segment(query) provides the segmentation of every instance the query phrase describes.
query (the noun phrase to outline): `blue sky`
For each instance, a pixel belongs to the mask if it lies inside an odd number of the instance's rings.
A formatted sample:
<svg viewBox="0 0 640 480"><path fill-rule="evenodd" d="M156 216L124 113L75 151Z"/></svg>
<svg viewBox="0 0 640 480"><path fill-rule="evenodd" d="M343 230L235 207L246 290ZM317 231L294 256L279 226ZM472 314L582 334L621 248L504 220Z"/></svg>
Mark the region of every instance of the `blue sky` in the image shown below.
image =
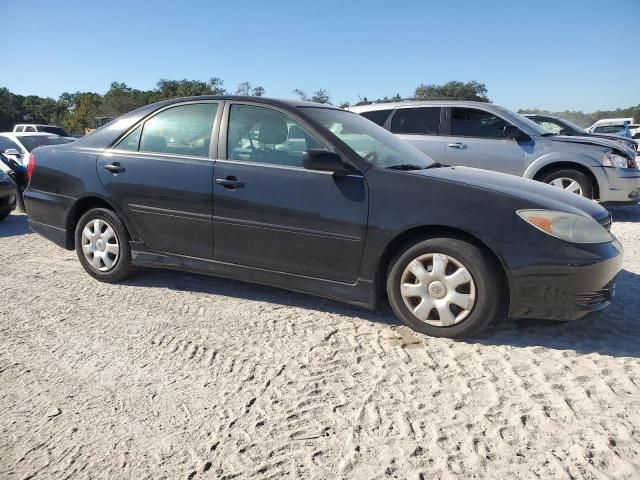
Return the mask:
<svg viewBox="0 0 640 480"><path fill-rule="evenodd" d="M228 90L245 80L264 86L268 96L291 97L295 87L308 92L325 87L334 103L388 95L411 96L417 84L475 80L486 83L492 101L509 108L536 107L554 110L574 109L586 111L624 107L640 104L640 53L638 34L640 23L640 0L567 0L507 1L477 0L421 1L277 0L193 1L61 1L3 0L1 52L4 66L0 84L17 93L57 97L63 91L106 91L111 81L121 81L140 89L152 89L159 78L206 80L213 76L222 77Z"/></svg>

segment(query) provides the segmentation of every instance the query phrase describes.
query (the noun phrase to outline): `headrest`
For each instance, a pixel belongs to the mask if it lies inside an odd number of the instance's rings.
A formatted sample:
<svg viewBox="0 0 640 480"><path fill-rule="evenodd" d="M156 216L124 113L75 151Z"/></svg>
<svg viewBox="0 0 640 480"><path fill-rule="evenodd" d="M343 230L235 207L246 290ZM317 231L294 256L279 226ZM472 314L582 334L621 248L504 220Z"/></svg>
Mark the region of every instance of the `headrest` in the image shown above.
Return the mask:
<svg viewBox="0 0 640 480"><path fill-rule="evenodd" d="M260 127L258 141L262 144L271 144L275 145L284 143L288 137L288 128L286 122L281 117L275 117L263 121Z"/></svg>

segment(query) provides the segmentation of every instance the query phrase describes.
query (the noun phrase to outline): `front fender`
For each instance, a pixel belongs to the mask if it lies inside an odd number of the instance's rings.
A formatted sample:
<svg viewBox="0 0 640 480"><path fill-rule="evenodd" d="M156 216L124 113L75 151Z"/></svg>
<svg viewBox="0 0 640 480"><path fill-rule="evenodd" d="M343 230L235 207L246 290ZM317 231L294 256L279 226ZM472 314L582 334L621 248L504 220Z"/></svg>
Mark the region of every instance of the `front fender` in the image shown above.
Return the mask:
<svg viewBox="0 0 640 480"><path fill-rule="evenodd" d="M575 164L580 167L589 169L591 172L595 174L594 170L602 166L602 163L593 156L582 153L577 153L569 155L565 152L550 152L541 156L535 160L528 166L523 175L524 178L532 179L544 168L553 164L561 164L565 165L570 164Z"/></svg>

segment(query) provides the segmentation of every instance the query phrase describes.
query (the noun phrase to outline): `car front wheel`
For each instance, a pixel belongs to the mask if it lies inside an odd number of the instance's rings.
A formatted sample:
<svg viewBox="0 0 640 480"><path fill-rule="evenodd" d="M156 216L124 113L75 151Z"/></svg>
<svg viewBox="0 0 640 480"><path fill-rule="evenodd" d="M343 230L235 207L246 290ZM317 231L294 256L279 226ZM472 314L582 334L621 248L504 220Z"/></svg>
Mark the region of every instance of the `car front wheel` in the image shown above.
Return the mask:
<svg viewBox="0 0 640 480"><path fill-rule="evenodd" d="M401 321L414 330L431 336L455 338L471 335L481 330L493 320L498 310L501 296L499 289L501 282L491 260L475 245L461 240L449 238L435 238L422 241L411 246L398 254L391 264L387 279L387 294L392 308Z"/></svg>
<svg viewBox="0 0 640 480"><path fill-rule="evenodd" d="M93 277L103 282L117 282L129 276L133 271L129 243L129 237L123 224L115 212L102 208L96 208L85 213L78 221L75 232L75 246L78 257L84 269Z"/></svg>
<svg viewBox="0 0 640 480"><path fill-rule="evenodd" d="M580 195L590 199L594 198L593 186L589 177L584 173L580 171L572 169L553 170L542 179L543 182L562 189L566 191Z"/></svg>

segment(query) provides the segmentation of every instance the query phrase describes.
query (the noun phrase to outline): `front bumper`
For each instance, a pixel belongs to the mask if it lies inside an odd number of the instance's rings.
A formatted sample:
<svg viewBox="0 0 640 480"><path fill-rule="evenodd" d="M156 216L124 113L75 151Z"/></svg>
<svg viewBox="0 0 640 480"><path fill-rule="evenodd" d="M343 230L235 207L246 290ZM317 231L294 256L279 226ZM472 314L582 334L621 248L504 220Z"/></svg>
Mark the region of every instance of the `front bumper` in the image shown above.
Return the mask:
<svg viewBox="0 0 640 480"><path fill-rule="evenodd" d="M560 320L573 320L581 318L587 314L607 307L615 294L615 279L622 267L623 251L619 242L616 240L610 243L599 246L599 259L594 259L583 264L556 264L533 266L517 272L511 279L511 298L509 316L517 318L536 318Z"/></svg>
<svg viewBox="0 0 640 480"><path fill-rule="evenodd" d="M598 180L600 195L600 203L634 204L640 202L640 169L629 169L605 167L596 167L591 169Z"/></svg>

